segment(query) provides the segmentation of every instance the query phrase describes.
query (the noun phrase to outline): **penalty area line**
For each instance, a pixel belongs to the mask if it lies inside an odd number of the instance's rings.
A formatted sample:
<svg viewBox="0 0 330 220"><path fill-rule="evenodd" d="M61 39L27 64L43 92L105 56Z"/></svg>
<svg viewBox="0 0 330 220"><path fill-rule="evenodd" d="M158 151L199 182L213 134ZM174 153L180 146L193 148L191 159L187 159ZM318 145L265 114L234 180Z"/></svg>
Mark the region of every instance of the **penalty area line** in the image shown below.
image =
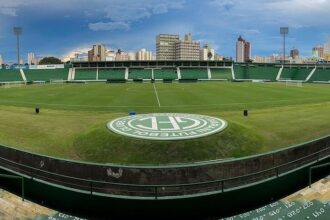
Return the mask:
<svg viewBox="0 0 330 220"><path fill-rule="evenodd" d="M155 84L154 82L153 85L153 86L156 98L158 103L158 107L162 107L161 106L158 94Z"/></svg>

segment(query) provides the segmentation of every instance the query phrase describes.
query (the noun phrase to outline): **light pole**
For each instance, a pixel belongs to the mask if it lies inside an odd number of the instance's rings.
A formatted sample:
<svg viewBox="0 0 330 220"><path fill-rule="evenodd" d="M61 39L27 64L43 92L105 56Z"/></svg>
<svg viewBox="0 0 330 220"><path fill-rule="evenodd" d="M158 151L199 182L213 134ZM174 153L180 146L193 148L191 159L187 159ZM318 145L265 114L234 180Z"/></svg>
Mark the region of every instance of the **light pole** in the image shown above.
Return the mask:
<svg viewBox="0 0 330 220"><path fill-rule="evenodd" d="M283 64L285 64L285 57L286 43L285 38L286 36L289 32L289 28L287 27L281 27L280 30L280 34L283 35Z"/></svg>
<svg viewBox="0 0 330 220"><path fill-rule="evenodd" d="M17 64L19 67L20 63L20 50L19 41L19 37L22 33L22 28L20 27L14 27L14 34L16 35L17 41Z"/></svg>

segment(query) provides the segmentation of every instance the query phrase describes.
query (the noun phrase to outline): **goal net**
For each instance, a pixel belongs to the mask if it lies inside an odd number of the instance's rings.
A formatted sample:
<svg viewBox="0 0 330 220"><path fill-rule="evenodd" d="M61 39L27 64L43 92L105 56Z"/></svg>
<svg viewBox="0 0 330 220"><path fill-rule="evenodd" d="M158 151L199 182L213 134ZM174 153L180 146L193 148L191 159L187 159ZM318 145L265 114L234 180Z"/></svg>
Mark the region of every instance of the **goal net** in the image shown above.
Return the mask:
<svg viewBox="0 0 330 220"><path fill-rule="evenodd" d="M296 87L303 87L303 83L300 81L288 80L285 82L287 87L293 87L291 86Z"/></svg>
<svg viewBox="0 0 330 220"><path fill-rule="evenodd" d="M60 79L50 79L50 84L62 84L66 82L66 80Z"/></svg>

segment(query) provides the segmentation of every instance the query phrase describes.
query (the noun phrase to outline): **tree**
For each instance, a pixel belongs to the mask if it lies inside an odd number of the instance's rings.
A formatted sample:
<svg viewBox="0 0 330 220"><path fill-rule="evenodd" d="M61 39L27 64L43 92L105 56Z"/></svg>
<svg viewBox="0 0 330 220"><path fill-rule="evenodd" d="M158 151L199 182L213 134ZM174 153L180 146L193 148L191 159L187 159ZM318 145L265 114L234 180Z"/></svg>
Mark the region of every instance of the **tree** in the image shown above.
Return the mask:
<svg viewBox="0 0 330 220"><path fill-rule="evenodd" d="M39 63L41 65L57 64L62 64L62 61L59 59L55 57L46 57L42 59Z"/></svg>
<svg viewBox="0 0 330 220"><path fill-rule="evenodd" d="M213 55L211 51L208 51L207 58L208 56L208 60L211 60L213 57Z"/></svg>

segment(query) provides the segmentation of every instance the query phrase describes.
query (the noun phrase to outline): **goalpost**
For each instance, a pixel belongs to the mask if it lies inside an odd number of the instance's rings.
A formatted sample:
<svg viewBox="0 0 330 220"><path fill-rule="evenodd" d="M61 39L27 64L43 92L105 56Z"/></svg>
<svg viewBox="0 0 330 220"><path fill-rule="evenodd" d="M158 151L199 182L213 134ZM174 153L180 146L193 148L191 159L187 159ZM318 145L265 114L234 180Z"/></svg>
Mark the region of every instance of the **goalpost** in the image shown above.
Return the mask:
<svg viewBox="0 0 330 220"><path fill-rule="evenodd" d="M59 79L50 79L49 83L52 84L64 84L66 81L67 80Z"/></svg>
<svg viewBox="0 0 330 220"><path fill-rule="evenodd" d="M291 86L296 87L303 87L303 82L301 81L290 80L286 80L285 83L286 83L286 87L291 87L289 86L293 87Z"/></svg>

